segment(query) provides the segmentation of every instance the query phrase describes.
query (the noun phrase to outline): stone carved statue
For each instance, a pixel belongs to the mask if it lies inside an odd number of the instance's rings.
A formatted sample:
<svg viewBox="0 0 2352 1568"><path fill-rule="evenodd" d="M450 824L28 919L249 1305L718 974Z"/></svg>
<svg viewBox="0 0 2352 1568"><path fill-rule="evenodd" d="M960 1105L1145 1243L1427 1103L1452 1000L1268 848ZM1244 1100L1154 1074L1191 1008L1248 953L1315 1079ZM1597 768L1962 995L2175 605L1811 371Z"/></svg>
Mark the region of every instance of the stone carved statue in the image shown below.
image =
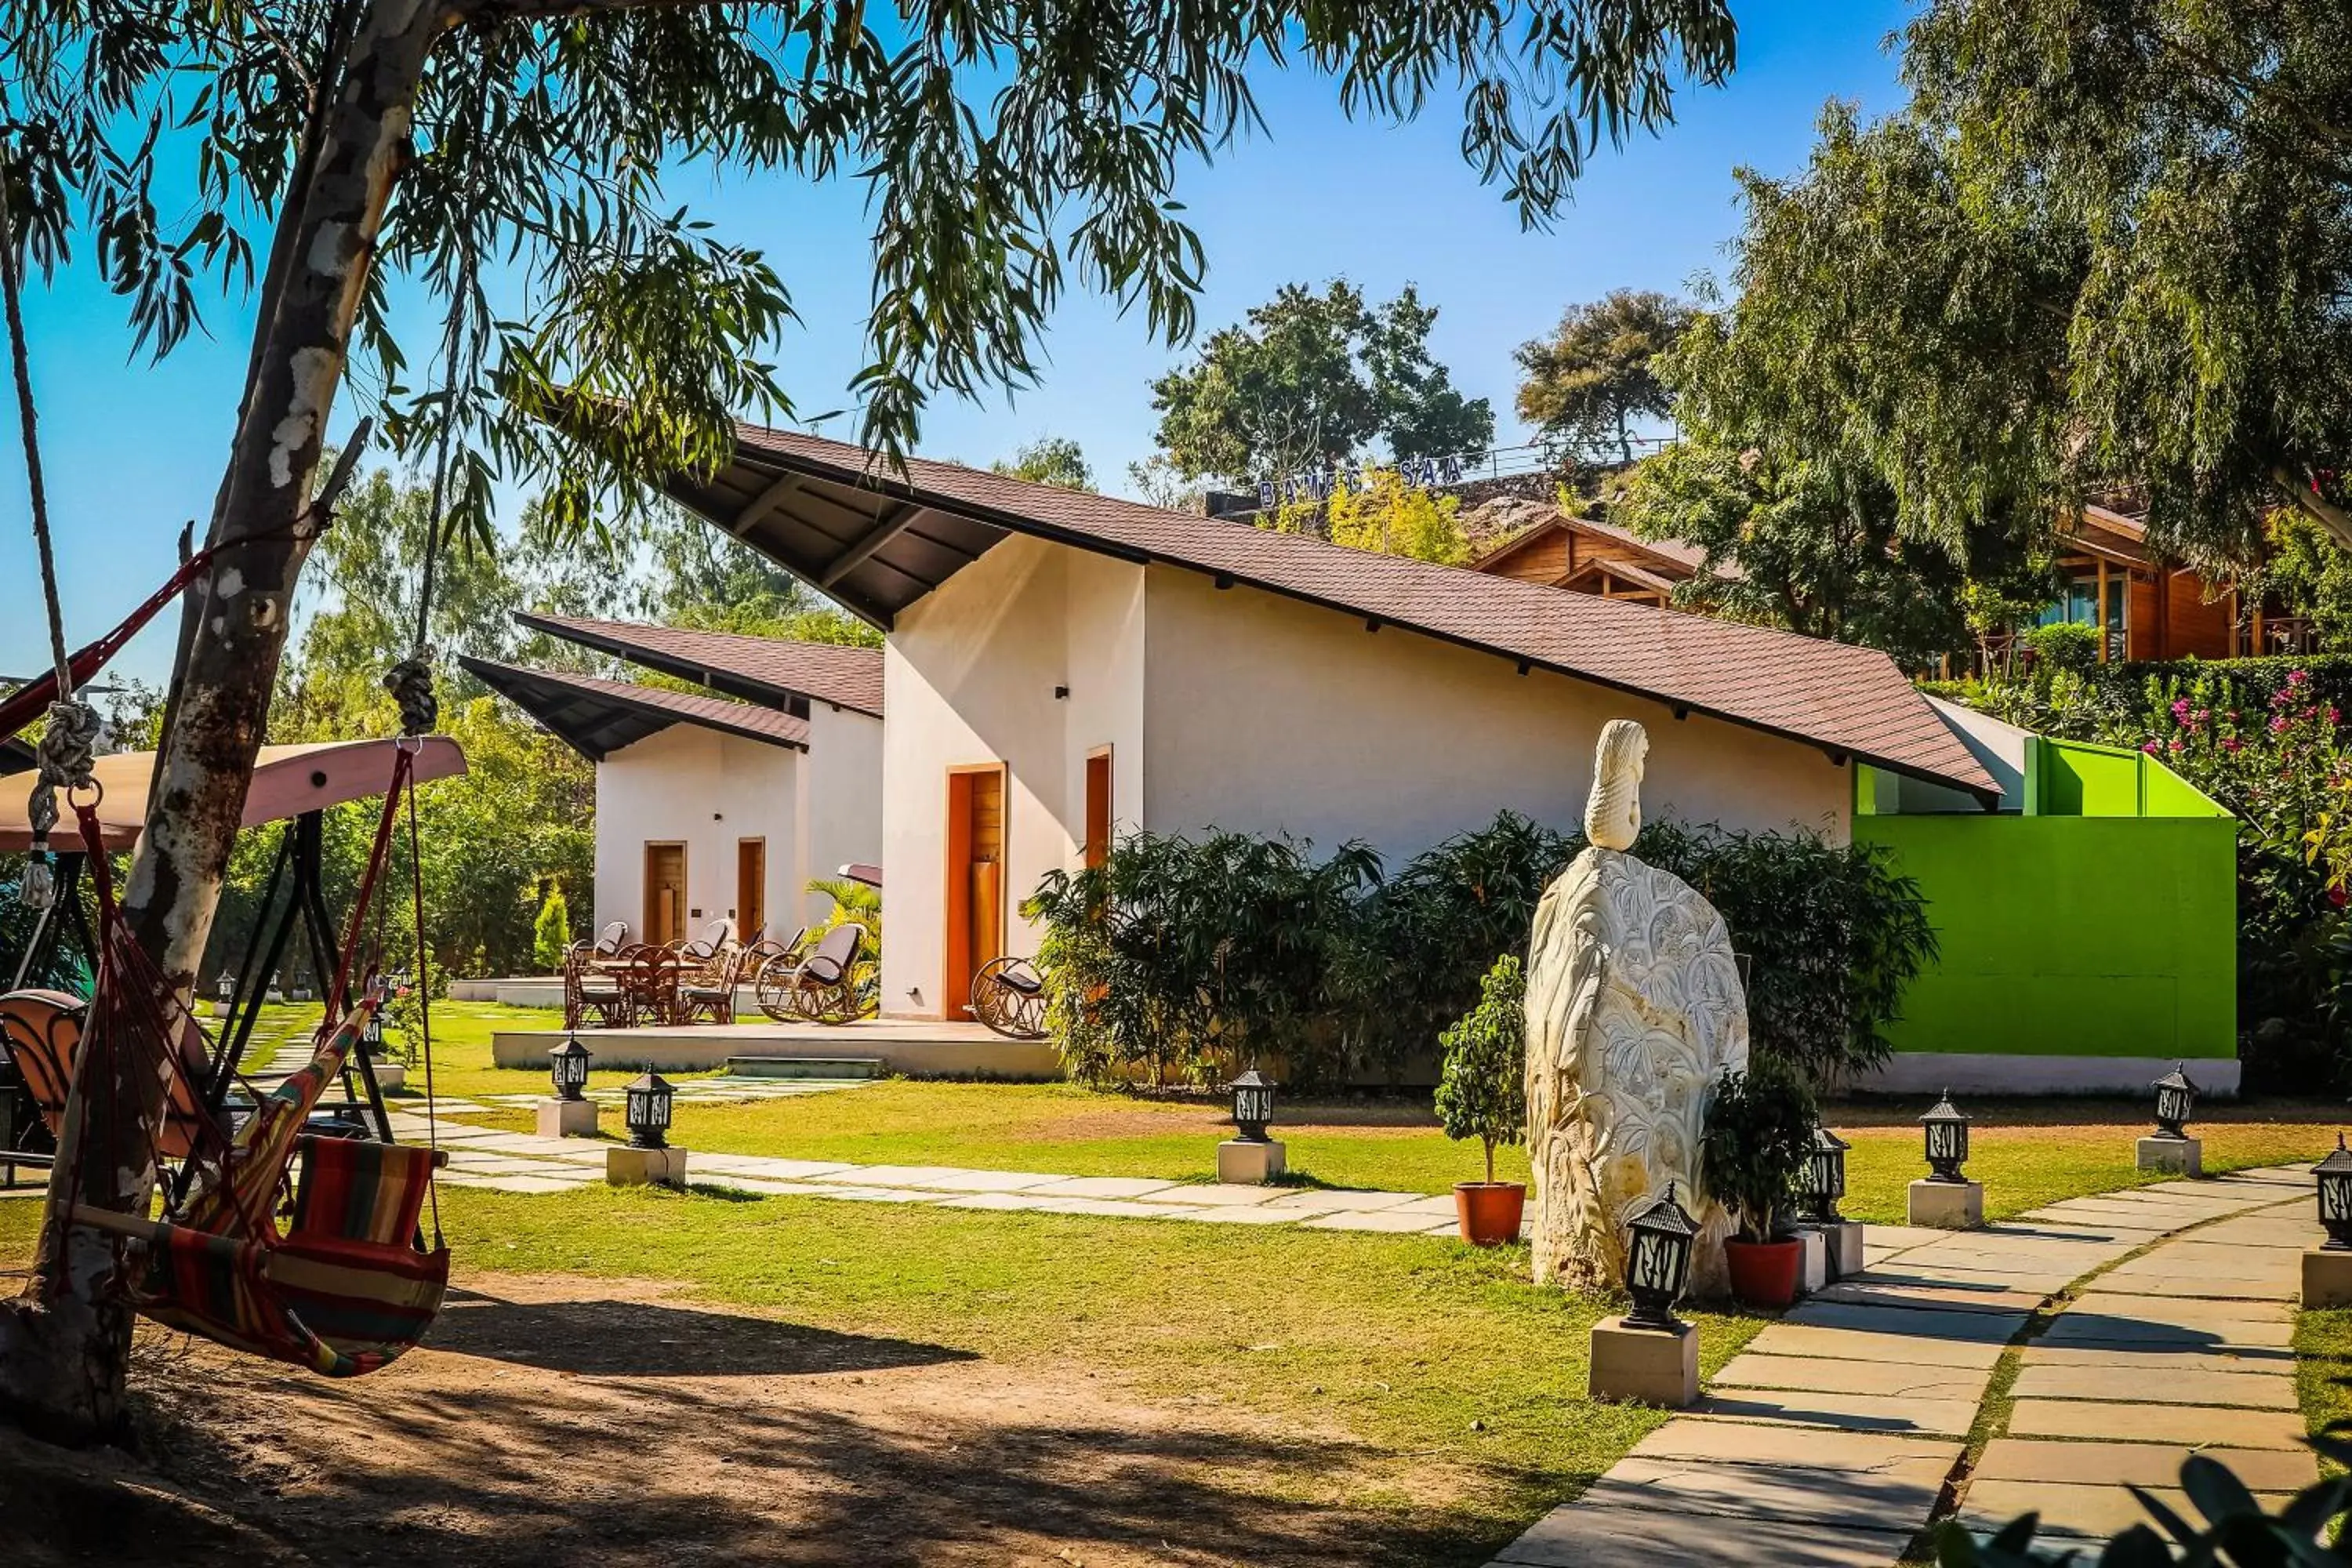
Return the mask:
<svg viewBox="0 0 2352 1568"><path fill-rule="evenodd" d="M1702 1134L1715 1087L1726 1071L1745 1067L1749 1050L1746 1003L1727 931L1718 913L1686 882L1629 854L1641 828L1639 793L1648 742L1641 724L1619 719L1603 727L1584 822L1591 845L1545 892L1536 915L1528 971L1526 1078L1528 1147L1534 1172L1533 1262L1535 1279L1601 1289L1622 1286L1624 1220L1671 1179L1700 1227L1689 1287L1694 1295L1719 1294L1726 1286L1722 1243L1734 1231L1730 1215L1698 1181Z"/></svg>

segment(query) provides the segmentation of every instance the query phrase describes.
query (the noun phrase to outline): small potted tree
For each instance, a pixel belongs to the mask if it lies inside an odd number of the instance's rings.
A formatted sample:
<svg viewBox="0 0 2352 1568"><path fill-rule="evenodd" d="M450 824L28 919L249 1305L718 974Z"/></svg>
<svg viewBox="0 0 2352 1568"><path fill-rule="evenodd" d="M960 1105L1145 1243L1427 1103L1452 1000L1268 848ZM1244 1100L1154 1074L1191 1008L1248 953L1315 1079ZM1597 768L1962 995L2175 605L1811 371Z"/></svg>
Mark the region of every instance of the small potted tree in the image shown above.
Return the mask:
<svg viewBox="0 0 2352 1568"><path fill-rule="evenodd" d="M1497 1144L1520 1141L1524 1129L1524 975L1520 958L1506 954L1484 977L1478 1005L1440 1036L1444 1056L1441 1080L1435 1093L1435 1110L1449 1139L1478 1138L1484 1145L1486 1179L1454 1186L1461 1237L1475 1245L1493 1246L1517 1240L1524 1205L1525 1184L1495 1180L1495 1153Z"/></svg>
<svg viewBox="0 0 2352 1568"><path fill-rule="evenodd" d="M1778 1063L1757 1058L1746 1071L1728 1072L1718 1086L1707 1118L1703 1152L1703 1177L1711 1194L1736 1212L1739 1235L1725 1244L1732 1294L1748 1306L1782 1309L1795 1300L1802 1265L1802 1242L1778 1233L1778 1214L1790 1198L1811 1149L1816 1109L1809 1087L1792 1070Z"/></svg>

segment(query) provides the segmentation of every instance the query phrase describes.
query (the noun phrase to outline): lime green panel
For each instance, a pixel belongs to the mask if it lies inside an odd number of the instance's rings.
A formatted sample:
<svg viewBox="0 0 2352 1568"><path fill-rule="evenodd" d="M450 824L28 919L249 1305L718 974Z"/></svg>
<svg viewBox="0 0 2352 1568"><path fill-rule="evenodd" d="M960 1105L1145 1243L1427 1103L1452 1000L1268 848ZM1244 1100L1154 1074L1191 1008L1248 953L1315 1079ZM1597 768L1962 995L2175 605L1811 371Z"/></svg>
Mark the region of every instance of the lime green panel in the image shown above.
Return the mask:
<svg viewBox="0 0 2352 1568"><path fill-rule="evenodd" d="M1853 823L1855 840L1888 847L1899 870L1918 881L1941 946L1941 960L1914 982L1890 1037L1901 1051L2228 1058L2235 1053L2235 825L2226 817L2027 816L1863 816ZM2114 783L2096 768L2094 793Z"/></svg>

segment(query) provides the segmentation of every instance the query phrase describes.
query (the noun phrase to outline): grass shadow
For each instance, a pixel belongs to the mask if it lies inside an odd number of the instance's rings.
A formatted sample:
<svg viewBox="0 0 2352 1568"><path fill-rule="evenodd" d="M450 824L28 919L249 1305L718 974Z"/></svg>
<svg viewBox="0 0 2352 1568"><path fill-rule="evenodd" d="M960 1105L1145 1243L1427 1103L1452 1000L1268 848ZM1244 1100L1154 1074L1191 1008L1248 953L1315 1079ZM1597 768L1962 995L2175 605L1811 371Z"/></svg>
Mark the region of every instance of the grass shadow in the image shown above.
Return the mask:
<svg viewBox="0 0 2352 1568"><path fill-rule="evenodd" d="M975 1359L971 1352L917 1342L833 1332L773 1319L636 1301L600 1300L526 1303L455 1290L426 1342L435 1350L573 1374L638 1377L681 1377L730 1375L802 1376L923 1366Z"/></svg>

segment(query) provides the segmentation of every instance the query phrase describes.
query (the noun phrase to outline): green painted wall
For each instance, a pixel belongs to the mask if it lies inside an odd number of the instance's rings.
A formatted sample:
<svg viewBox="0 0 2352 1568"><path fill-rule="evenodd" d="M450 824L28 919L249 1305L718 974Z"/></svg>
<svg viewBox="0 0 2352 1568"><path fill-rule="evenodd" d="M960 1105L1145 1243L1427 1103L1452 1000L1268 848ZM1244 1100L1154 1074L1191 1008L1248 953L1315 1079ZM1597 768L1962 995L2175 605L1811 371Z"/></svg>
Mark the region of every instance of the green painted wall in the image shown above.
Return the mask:
<svg viewBox="0 0 2352 1568"><path fill-rule="evenodd" d="M2085 817L2139 817L2228 816L2227 811L2148 754L2121 748L2036 737L2027 742L2027 815Z"/></svg>
<svg viewBox="0 0 2352 1568"><path fill-rule="evenodd" d="M2235 822L2173 774L2132 752L2068 746L2040 782L2086 815L1860 816L1853 822L1855 841L1885 845L1925 892L1942 949L1940 962L1915 981L1890 1037L1899 1051L2225 1058L2235 1055ZM2112 814L2127 795L2140 810L2155 804L2200 815L2146 816Z"/></svg>

